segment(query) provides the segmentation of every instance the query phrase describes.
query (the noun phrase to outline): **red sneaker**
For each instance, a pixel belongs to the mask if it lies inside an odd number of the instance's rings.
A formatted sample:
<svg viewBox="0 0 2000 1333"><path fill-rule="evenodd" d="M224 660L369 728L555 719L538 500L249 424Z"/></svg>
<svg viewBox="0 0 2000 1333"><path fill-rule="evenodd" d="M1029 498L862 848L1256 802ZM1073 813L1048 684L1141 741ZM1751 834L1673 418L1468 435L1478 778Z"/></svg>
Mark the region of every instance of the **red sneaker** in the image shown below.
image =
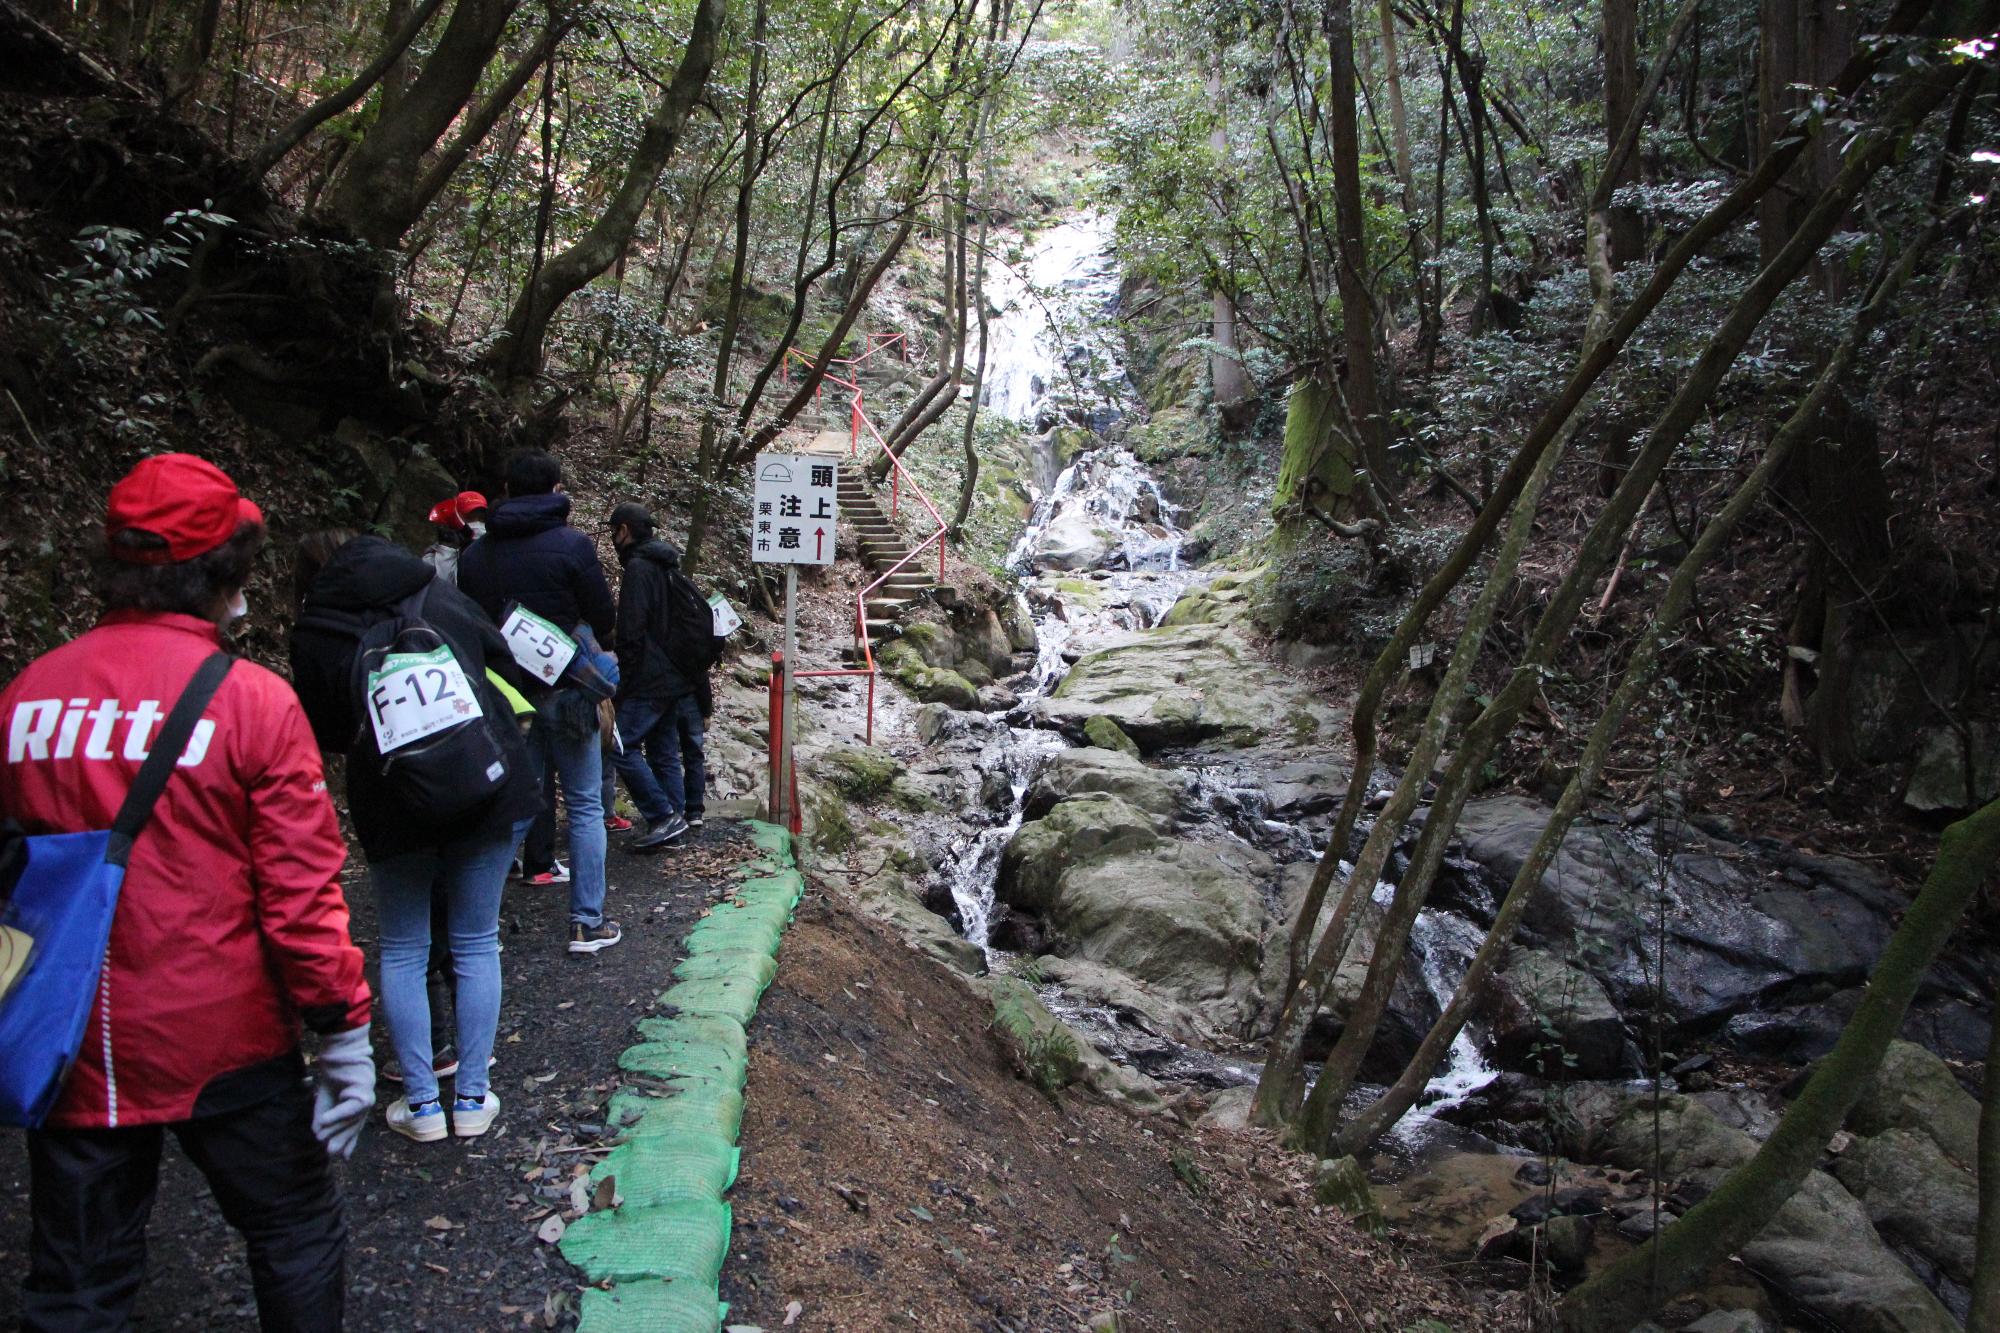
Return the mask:
<svg viewBox="0 0 2000 1333"><path fill-rule="evenodd" d="M634 827L634 823L631 819L613 813L607 815L604 820L606 831L620 833L629 831Z"/></svg>

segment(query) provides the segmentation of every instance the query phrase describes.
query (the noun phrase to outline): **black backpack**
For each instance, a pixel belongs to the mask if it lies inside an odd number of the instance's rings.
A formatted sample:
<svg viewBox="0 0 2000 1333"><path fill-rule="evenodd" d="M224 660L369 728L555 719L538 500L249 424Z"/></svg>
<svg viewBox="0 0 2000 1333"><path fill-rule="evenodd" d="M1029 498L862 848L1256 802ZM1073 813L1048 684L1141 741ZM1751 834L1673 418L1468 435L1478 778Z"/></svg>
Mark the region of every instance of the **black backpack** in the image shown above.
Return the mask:
<svg viewBox="0 0 2000 1333"><path fill-rule="evenodd" d="M484 680L465 669L463 657L444 634L424 618L422 608L428 584L361 632L353 670L353 704L360 725L347 762L374 772L390 804L414 823L452 824L495 798L507 784L510 770L497 728L512 723L497 716ZM413 700L426 729L408 739L391 738L385 752L377 724L410 718ZM406 659L370 683L396 657Z"/></svg>
<svg viewBox="0 0 2000 1333"><path fill-rule="evenodd" d="M667 627L666 642L668 660L677 672L691 683L703 681L722 656L726 640L714 634L714 612L709 603L689 577L676 568L662 568L666 583Z"/></svg>

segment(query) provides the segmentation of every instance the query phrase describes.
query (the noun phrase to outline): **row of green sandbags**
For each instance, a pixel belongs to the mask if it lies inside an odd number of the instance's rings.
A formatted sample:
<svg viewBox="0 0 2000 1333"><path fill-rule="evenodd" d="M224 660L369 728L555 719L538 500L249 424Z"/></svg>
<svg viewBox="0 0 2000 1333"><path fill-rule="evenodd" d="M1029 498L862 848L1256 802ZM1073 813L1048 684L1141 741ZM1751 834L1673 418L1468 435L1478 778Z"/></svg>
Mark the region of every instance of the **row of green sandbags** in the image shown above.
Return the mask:
<svg viewBox="0 0 2000 1333"><path fill-rule="evenodd" d="M620 1142L592 1171L593 1182L614 1175L617 1207L581 1216L561 1238L562 1253L587 1274L579 1333L714 1333L727 1309L718 1296L719 1275L731 1236L731 1210L723 1197L735 1180L747 1057L745 1029L776 971L779 942L804 889L786 833L773 825L752 823L760 857L738 870L744 881L690 930L673 984L659 998L668 1015L640 1020L642 1041L621 1053L619 1067L639 1080L613 1096L608 1118Z"/></svg>

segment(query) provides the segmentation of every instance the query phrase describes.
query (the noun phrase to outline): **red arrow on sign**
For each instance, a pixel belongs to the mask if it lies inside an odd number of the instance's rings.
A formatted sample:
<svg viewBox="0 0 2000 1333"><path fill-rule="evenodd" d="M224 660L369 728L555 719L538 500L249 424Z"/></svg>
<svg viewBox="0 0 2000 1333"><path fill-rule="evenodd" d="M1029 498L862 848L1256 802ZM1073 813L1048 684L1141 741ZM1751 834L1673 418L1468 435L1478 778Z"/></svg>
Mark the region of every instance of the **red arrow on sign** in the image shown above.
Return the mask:
<svg viewBox="0 0 2000 1333"><path fill-rule="evenodd" d="M824 526L815 530L816 541L815 554L815 560L819 559L823 551L823 544L825 532Z"/></svg>

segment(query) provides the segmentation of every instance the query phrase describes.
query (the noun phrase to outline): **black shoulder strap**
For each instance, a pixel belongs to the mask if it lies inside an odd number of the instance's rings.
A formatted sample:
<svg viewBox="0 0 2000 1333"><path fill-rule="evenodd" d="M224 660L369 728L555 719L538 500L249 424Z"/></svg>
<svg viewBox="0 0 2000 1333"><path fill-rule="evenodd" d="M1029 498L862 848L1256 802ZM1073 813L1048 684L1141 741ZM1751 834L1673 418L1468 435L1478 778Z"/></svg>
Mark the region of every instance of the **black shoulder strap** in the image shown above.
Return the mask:
<svg viewBox="0 0 2000 1333"><path fill-rule="evenodd" d="M121 865L185 751L193 730L235 660L228 652L218 651L202 662L169 713L114 821L109 859Z"/></svg>

